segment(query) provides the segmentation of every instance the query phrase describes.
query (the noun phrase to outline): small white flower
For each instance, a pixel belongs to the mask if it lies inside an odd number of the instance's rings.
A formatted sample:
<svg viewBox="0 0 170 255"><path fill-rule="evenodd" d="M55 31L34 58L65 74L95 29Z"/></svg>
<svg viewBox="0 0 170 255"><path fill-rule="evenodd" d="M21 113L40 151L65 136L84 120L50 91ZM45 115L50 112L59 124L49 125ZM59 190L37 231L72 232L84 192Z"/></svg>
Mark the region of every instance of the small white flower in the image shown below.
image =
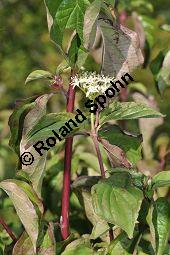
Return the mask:
<svg viewBox="0 0 170 255"><path fill-rule="evenodd" d="M83 72L78 75L72 78L72 84L75 88L76 86L79 87L86 95L86 97L93 99L97 96L103 94L106 90L107 88L111 86L110 81L114 79L110 77L102 75L96 74L96 72Z"/></svg>

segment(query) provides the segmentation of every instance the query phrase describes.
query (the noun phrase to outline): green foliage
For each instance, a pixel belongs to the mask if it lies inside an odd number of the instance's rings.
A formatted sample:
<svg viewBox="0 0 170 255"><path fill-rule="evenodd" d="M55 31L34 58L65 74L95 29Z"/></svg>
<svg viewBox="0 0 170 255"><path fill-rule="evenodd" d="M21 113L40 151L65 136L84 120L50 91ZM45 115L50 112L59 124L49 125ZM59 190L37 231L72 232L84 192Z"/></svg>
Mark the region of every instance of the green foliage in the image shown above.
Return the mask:
<svg viewBox="0 0 170 255"><path fill-rule="evenodd" d="M142 137L138 135L138 136L133 135L135 134L125 133L117 126L107 126L101 130L100 129L99 136L107 140L111 144L113 144L120 147L125 153L126 155L126 157L131 163L135 165L141 158L141 147Z"/></svg>
<svg viewBox="0 0 170 255"><path fill-rule="evenodd" d="M157 83L158 89L162 95L166 88L170 86L170 52L169 50L165 56L163 53L164 52L160 52L156 58L155 58L151 64L151 69L154 75L155 79Z"/></svg>
<svg viewBox="0 0 170 255"><path fill-rule="evenodd" d="M80 200L80 202L83 206L86 213L86 215L88 219L93 225L93 229L90 237L92 238L90 239L96 239L106 233L110 228L107 222L107 221L104 220L95 213L92 203L92 199L91 190L92 186L98 181L98 178L95 178L94 176L92 177L81 177L74 182L72 186L75 190Z"/></svg>
<svg viewBox="0 0 170 255"><path fill-rule="evenodd" d="M133 102L127 102L123 103L117 102L113 102L109 107L102 112L101 122L101 126L102 125L110 120L114 119L115 120L125 120L130 119L149 118L155 118L160 117L163 115L158 112L144 104L140 104Z"/></svg>
<svg viewBox="0 0 170 255"><path fill-rule="evenodd" d="M32 71L34 72L30 73L25 82L26 83L27 83L34 80L45 78L52 78L52 74L50 72L42 70L35 70L37 71Z"/></svg>
<svg viewBox="0 0 170 255"><path fill-rule="evenodd" d="M159 198L153 203L153 207L151 209L151 213L152 219L151 217L149 224L150 224L152 239L153 237L153 244L156 254L161 255L163 255L165 250L169 234L170 222L170 205L168 201L164 198Z"/></svg>
<svg viewBox="0 0 170 255"><path fill-rule="evenodd" d="M116 254L125 255L129 255L128 249L129 249L132 242L132 241L127 240L127 238L125 234L126 233L123 233L119 235L115 240L110 243L109 250L109 254L112 255L118 255Z"/></svg>
<svg viewBox="0 0 170 255"><path fill-rule="evenodd" d="M83 37L83 29L82 31L83 25L83 21L85 12L87 8L90 3L88 0L77 0L73 2L71 1L68 2L66 6L65 1L61 0L57 2L53 3L55 2L51 0L46 0L45 2L48 9L50 16L51 14L50 21L50 26L49 24L52 39L61 47L62 47L63 36L64 34L65 29L69 29L76 30L81 40Z"/></svg>
<svg viewBox="0 0 170 255"><path fill-rule="evenodd" d="M106 180L104 180L97 184L93 187L92 192L93 203L95 210L95 212L105 220L120 227L128 234L129 238L133 238L133 233L139 210L143 199L143 195L141 191L135 187L131 186L128 182L128 175L126 177L120 174L117 178L117 180L122 179L116 183L112 181L114 177L111 177ZM126 218L124 213L126 212ZM126 179L126 184L125 182Z"/></svg>
<svg viewBox="0 0 170 255"><path fill-rule="evenodd" d="M160 38L168 31L167 20L157 20L157 4L143 0L139 1L89 0L44 0L50 36L61 55L55 53L55 48L43 48L49 39L46 33L42 36L42 6L40 2L34 3L30 0L23 4L20 0L8 1L1 0L6 19L2 18L3 24L2 31L3 37L7 32L17 34L17 40L10 39L8 43L2 43L3 52L0 56L4 61L2 68L2 81L9 83L9 100L15 87L15 93L22 99L24 95L33 96L16 103L15 110L0 114L0 128L2 140L0 147L0 168L5 169L9 163L9 151L12 163L9 168L14 172L10 175L0 175L0 193L2 197L0 204L0 254L5 255L85 255L136 255L163 255L169 253L170 205L167 197L170 185L168 129L164 129L165 125L158 127L165 115L160 113L150 88L150 82L154 79L161 94L169 88L169 52ZM85 123L74 126L70 131L65 123L76 119L76 112L71 108L80 109L83 113L88 110L81 108L87 100L80 89L74 87L74 77L83 70L88 73L84 78L89 83L91 91L95 93L96 88L89 79L88 71L96 71L101 79L119 79L125 73L132 73L135 81L108 102L106 108L88 116ZM50 136L54 136L52 129L64 138L41 157L32 146L41 139L44 144ZM18 158L27 151L34 155L33 165L25 165L19 160L16 168L17 159L8 148L8 131L7 124L8 117L11 135L9 144ZM18 10L15 21L9 10L11 6ZM152 160L148 161L146 155L151 148L153 155ZM21 86L27 76L25 83L32 82L35 86ZM140 77L136 69L144 63ZM148 144L144 154L143 138ZM45 81L48 87L38 86ZM12 59L12 67L8 67L10 60L9 55ZM65 228L70 228L70 232L64 233ZM148 62L152 72L148 74ZM15 234L17 240L12 236L11 231ZM70 225L66 224L69 217ZM146 122L146 129L142 128ZM168 121L168 115L164 121ZM150 58L158 55L155 59ZM36 41L32 41L35 36ZM3 57L8 53L8 57Z"/></svg>
<svg viewBox="0 0 170 255"><path fill-rule="evenodd" d="M170 171L164 171L166 172L161 172L154 176L151 183L153 189L160 187L169 186L170 186Z"/></svg>
<svg viewBox="0 0 170 255"><path fill-rule="evenodd" d="M28 134L28 139L36 140L44 138L48 138L51 131L51 135L52 133L53 135L52 130L59 130L63 125L64 127L65 122L70 121L68 120L73 119L75 118L75 114L67 113L56 113L58 114L52 113L54 114L48 114L42 118L41 119L37 125L35 125L33 129L32 128Z"/></svg>

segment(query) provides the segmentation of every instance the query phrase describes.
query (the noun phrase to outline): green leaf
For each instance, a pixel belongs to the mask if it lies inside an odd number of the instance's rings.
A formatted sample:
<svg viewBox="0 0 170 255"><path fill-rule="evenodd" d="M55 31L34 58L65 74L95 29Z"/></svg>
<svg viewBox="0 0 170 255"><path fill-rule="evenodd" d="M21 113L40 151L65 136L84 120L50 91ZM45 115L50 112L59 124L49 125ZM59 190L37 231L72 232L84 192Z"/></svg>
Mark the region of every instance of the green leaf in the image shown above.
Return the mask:
<svg viewBox="0 0 170 255"><path fill-rule="evenodd" d="M25 229L28 234L30 238L34 248L34 252L36 252L36 245L38 237L39 229L39 220L35 208L33 204L23 189L16 184L14 180L8 180L2 181L0 184L0 188L2 188L8 195L12 201L18 215L25 228Z"/></svg>
<svg viewBox="0 0 170 255"><path fill-rule="evenodd" d="M57 132L61 127L65 125L65 123L71 119L75 120L75 114L71 113L64 112L62 113L52 113L48 114L41 118L37 124L31 129L27 136L27 138L36 141L34 140L39 140L43 138L47 138L54 135L51 130L55 130ZM73 123L72 125L74 129L73 132L69 132L69 127L68 130L68 135L78 130L78 128L74 127ZM58 134L60 134L59 132Z"/></svg>
<svg viewBox="0 0 170 255"><path fill-rule="evenodd" d="M35 154L35 150L33 147L28 145L27 140L27 135L29 132L39 121L46 113L46 106L49 99L54 94L44 94L46 95L39 96L35 101L35 103L34 108L29 111L25 117L23 121L22 140L19 145L20 147L20 155L21 155L26 152L30 152L34 157L34 161L31 165L25 166L27 165L22 165L22 170L24 171L28 174L31 181L34 189L37 194L41 197L41 191L42 183L44 175L45 166L47 151L44 152L43 156L40 157L39 153ZM17 120L20 124L20 119L18 120L17 118Z"/></svg>
<svg viewBox="0 0 170 255"><path fill-rule="evenodd" d="M56 243L56 255L61 255L61 253L65 250L66 246L79 237L78 236L76 233L71 233L68 238L62 241Z"/></svg>
<svg viewBox="0 0 170 255"><path fill-rule="evenodd" d="M83 246L85 245L82 245L78 246L69 250L64 251L61 255L76 255L74 254L79 255L85 255L83 254L90 255L94 255L93 250L90 248Z"/></svg>
<svg viewBox="0 0 170 255"><path fill-rule="evenodd" d="M151 70L154 75L157 75L161 67L165 56L161 50L159 53L153 61L151 62L150 67Z"/></svg>
<svg viewBox="0 0 170 255"><path fill-rule="evenodd" d="M133 102L126 102L122 103L118 102L113 102L109 107L109 108L103 110L101 115L100 124L101 125L102 125L110 120L125 120L130 119L149 118L158 118L163 116L162 114L144 104L140 104Z"/></svg>
<svg viewBox="0 0 170 255"><path fill-rule="evenodd" d="M164 253L167 243L170 230L170 205L166 198L159 198L154 202L153 206L154 206L152 217L152 219L155 231L156 250L156 254L158 255L162 255L166 254Z"/></svg>
<svg viewBox="0 0 170 255"><path fill-rule="evenodd" d="M142 191L134 187L129 184L125 187L123 183L122 188L120 181L117 186L113 184L113 175L107 179L101 181L97 184L92 187L92 196L94 209L97 214L105 220L110 223L117 225L121 228L128 234L129 238L132 238L135 225L141 205L143 199L143 195Z"/></svg>
<svg viewBox="0 0 170 255"><path fill-rule="evenodd" d="M88 56L88 52L86 52L84 48L80 47L78 52L78 56L77 63L76 64L79 69L81 69L84 65Z"/></svg>
<svg viewBox="0 0 170 255"><path fill-rule="evenodd" d="M93 185L97 183L99 179L98 177L93 176L91 177L81 177L77 179L77 180L73 182L72 187L76 193L79 199L79 200L83 207L85 211L87 217L89 221L93 224L93 229L90 238L92 239L96 239L108 231L110 228L106 221L102 219L95 213L92 203L91 189Z"/></svg>
<svg viewBox="0 0 170 255"><path fill-rule="evenodd" d="M128 252L128 248L129 250L131 243L132 245L132 241L130 241L127 237L125 233L121 233L115 240L110 243L109 248L108 254L111 255L128 255L132 254Z"/></svg>
<svg viewBox="0 0 170 255"><path fill-rule="evenodd" d="M26 100L20 101L17 105L14 111L10 117L9 119L9 123L11 134L10 140L9 143L10 145L19 156L20 146L20 142L22 138L22 132L24 124L24 119L28 112L34 108L36 104L34 100L35 100L36 97L33 97Z"/></svg>
<svg viewBox="0 0 170 255"><path fill-rule="evenodd" d="M81 43L78 33L77 35L76 33L71 42L70 48L69 46L68 55L71 68L72 67L74 67L77 61L78 57L78 53Z"/></svg>
<svg viewBox="0 0 170 255"><path fill-rule="evenodd" d="M27 233L26 234L25 230L15 245L13 249L12 255L35 255L32 243Z"/></svg>
<svg viewBox="0 0 170 255"><path fill-rule="evenodd" d="M162 68L158 74L157 78L158 84L158 88L161 94L163 94L163 92L164 92L166 88L170 87L170 63L168 67L162 67ZM169 55L170 57L170 52Z"/></svg>
<svg viewBox="0 0 170 255"><path fill-rule="evenodd" d="M109 141L110 144L115 145L119 147L125 152L126 156L126 157L132 164L136 164L142 157L141 152L141 147L142 139L141 135L136 135L128 133L126 133L117 126L115 125L109 125L100 130L99 131L99 137L100 137Z"/></svg>
<svg viewBox="0 0 170 255"><path fill-rule="evenodd" d="M130 73L136 68L143 63L143 58L142 53L139 46L139 41L137 33L121 25L120 26L114 25L110 22L107 21L106 17L101 17L98 22L99 23L99 27L101 31L104 46L103 55L102 72L104 75L108 75L112 77L116 77L118 79L125 73Z"/></svg>
<svg viewBox="0 0 170 255"><path fill-rule="evenodd" d="M165 53L161 51L156 58L152 61L151 66L151 70L155 77L155 80L157 83L158 88L160 93L163 94L163 93L167 87L170 87L170 51L168 51L166 55L165 54ZM165 58L163 57L165 56Z"/></svg>
<svg viewBox="0 0 170 255"><path fill-rule="evenodd" d="M128 89L133 92L136 91L146 96L147 96L148 91L147 90L146 86L142 83L138 82L134 82L128 85Z"/></svg>
<svg viewBox="0 0 170 255"><path fill-rule="evenodd" d="M153 46L155 42L155 30L158 29L157 24L155 21L155 19L148 16L143 15L139 15L138 17L140 21L141 22L145 32L146 38L150 48L152 49Z"/></svg>
<svg viewBox="0 0 170 255"><path fill-rule="evenodd" d="M76 1L68 0L67 2L64 0L59 0L54 2L53 0L45 0L46 5L48 9L49 14L48 15L50 14L50 27L51 27L50 31L52 39L59 45L62 46L62 42L64 33L66 29L71 29L76 31L82 41L83 37L83 29L84 15L87 7L89 6L90 2L87 0L74 0Z"/></svg>
<svg viewBox="0 0 170 255"><path fill-rule="evenodd" d="M128 186L126 185L128 184L132 184L136 187L140 188L142 191L145 186L147 181L148 181L146 176L143 174L133 169L121 168L113 168L108 170L108 171L113 177L113 184L118 185L119 183L124 187Z"/></svg>
<svg viewBox="0 0 170 255"><path fill-rule="evenodd" d="M88 238L84 236L85 237L76 240L69 244L61 255L85 255L83 254L90 255L94 255L94 253L91 247L91 245L89 239L90 238Z"/></svg>
<svg viewBox="0 0 170 255"><path fill-rule="evenodd" d="M162 29L167 32L170 32L170 25L168 24L164 24L161 26L161 30Z"/></svg>
<svg viewBox="0 0 170 255"><path fill-rule="evenodd" d="M56 248L55 245L56 241L55 240L53 226L51 222L48 228L44 237L43 242L38 253L38 255L56 255L55 248Z"/></svg>
<svg viewBox="0 0 170 255"><path fill-rule="evenodd" d="M42 70L38 70L31 72L26 79L25 84L26 84L31 81L40 79L45 78L49 78L49 79L53 77L53 76L50 72Z"/></svg>
<svg viewBox="0 0 170 255"><path fill-rule="evenodd" d="M88 49L92 48L95 38L95 34L93 37L92 33L94 29L96 32L97 26L96 21L98 18L100 12L102 1L100 0L96 0L91 3L91 4L87 9L85 13L84 20L84 28L83 30L84 46L87 50Z"/></svg>
<svg viewBox="0 0 170 255"><path fill-rule="evenodd" d="M164 171L160 172L157 174L152 178L151 187L154 189L159 187L163 187L170 186L170 171Z"/></svg>

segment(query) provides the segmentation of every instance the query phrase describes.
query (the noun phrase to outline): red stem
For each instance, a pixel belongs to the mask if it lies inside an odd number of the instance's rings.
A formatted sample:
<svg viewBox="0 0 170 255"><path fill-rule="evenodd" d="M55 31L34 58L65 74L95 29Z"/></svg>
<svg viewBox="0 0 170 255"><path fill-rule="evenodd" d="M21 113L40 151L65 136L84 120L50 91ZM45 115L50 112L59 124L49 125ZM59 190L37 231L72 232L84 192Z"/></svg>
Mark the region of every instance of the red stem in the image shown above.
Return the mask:
<svg viewBox="0 0 170 255"><path fill-rule="evenodd" d="M0 218L0 223L6 231L11 238L12 240L16 242L17 240L17 239L10 228L9 228L2 218Z"/></svg>
<svg viewBox="0 0 170 255"><path fill-rule="evenodd" d="M65 149L65 153L64 172L63 182L62 199L62 209L61 228L61 233L62 237L64 240L67 239L70 233L69 230L69 209L70 191L70 187L71 169L71 165L72 149L73 137L70 137L66 139ZM75 91L72 85L71 81L70 80L69 91L68 89L67 108L67 112L73 112L74 108L75 96ZM72 73L71 77L73 77L75 76L75 72L73 70Z"/></svg>

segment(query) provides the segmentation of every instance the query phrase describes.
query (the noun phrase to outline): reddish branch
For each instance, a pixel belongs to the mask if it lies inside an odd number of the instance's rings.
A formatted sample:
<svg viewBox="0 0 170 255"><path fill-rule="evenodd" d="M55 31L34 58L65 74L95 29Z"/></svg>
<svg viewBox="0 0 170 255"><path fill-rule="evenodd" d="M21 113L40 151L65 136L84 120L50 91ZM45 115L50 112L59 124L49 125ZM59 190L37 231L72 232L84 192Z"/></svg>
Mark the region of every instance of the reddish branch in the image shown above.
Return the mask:
<svg viewBox="0 0 170 255"><path fill-rule="evenodd" d="M0 223L6 231L11 238L12 240L16 242L17 240L17 239L10 228L9 228L2 218L0 218Z"/></svg>
<svg viewBox="0 0 170 255"><path fill-rule="evenodd" d="M98 138L97 128L99 124L99 112L97 112L96 115L96 119L94 129L92 132L92 137L93 141L96 151L98 159L100 169L102 178L105 178L106 177L104 168L104 164L103 164L101 152L99 147ZM110 240L111 242L114 238L113 234L113 230L111 229L110 228L109 233Z"/></svg>
<svg viewBox="0 0 170 255"><path fill-rule="evenodd" d="M102 177L105 178L105 172L103 163L101 154L98 142L96 132L95 135L94 133L92 137L93 141L96 151L97 155L99 164Z"/></svg>
<svg viewBox="0 0 170 255"><path fill-rule="evenodd" d="M64 172L63 182L62 199L62 209L61 228L61 233L62 237L64 240L67 239L70 233L69 230L69 212L70 192L70 187L71 169L71 165L72 149L73 137L70 137L66 139L65 149L65 153ZM69 91L68 89L67 108L67 112L73 112L74 108L75 96L75 91L72 85L71 81L70 80ZM75 76L75 72L73 70L72 73L71 77L73 77Z"/></svg>

